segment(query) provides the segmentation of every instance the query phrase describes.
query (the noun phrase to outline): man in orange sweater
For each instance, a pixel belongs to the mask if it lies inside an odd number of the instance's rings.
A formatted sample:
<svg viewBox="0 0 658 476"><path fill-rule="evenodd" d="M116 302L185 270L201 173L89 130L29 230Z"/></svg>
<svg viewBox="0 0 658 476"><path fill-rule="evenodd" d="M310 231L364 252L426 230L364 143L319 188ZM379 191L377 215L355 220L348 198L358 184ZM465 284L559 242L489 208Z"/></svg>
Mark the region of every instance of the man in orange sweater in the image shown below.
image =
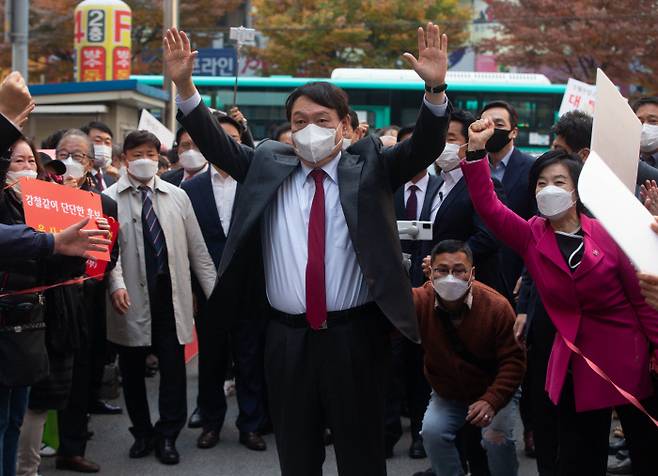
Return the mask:
<svg viewBox="0 0 658 476"><path fill-rule="evenodd" d="M512 476L517 474L518 468L513 433L514 422L518 401L517 391L525 371L525 354L515 341L513 331L515 314L508 301L496 291L474 280L473 255L467 244L454 240L446 240L437 244L431 253L430 270L431 281L413 291L424 353L424 372L432 388L431 400L425 414L422 427L424 446L432 464L433 472L416 474L435 474L439 476L460 476L464 474L455 442L456 433L467 423L481 427L491 476Z"/></svg>

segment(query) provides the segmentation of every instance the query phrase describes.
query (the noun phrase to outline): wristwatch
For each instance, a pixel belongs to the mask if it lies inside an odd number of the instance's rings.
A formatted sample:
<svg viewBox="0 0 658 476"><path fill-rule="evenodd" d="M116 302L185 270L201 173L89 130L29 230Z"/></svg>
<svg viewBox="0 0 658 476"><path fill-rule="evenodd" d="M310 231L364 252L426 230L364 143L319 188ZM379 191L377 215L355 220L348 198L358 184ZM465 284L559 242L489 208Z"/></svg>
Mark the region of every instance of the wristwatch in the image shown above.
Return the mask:
<svg viewBox="0 0 658 476"><path fill-rule="evenodd" d="M434 87L430 86L426 83L425 86L425 91L429 93L436 94L446 91L448 87L449 86L445 83L439 85Z"/></svg>

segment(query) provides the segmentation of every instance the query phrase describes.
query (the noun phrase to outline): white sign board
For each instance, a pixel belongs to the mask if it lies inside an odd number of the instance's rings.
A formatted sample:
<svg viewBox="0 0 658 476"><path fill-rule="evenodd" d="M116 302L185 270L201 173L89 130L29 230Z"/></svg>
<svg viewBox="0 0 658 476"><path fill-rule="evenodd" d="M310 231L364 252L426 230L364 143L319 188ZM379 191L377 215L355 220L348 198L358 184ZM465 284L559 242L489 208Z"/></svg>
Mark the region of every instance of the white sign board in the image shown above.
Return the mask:
<svg viewBox="0 0 658 476"><path fill-rule="evenodd" d="M586 161L579 178L578 191L580 199L593 214L640 271L653 274L658 276L658 236L650 229L650 225L654 222L654 218L651 214L613 172L604 161L596 152L592 151Z"/></svg>
<svg viewBox="0 0 658 476"><path fill-rule="evenodd" d="M596 108L593 119L593 123L591 149L597 153L614 173L631 192L635 194L640 148L640 141L642 125L624 97L619 92L615 86L599 68L597 72L596 95Z"/></svg>
<svg viewBox="0 0 658 476"><path fill-rule="evenodd" d="M255 29L241 27L231 27L229 37L232 40L236 41L238 45L255 45Z"/></svg>
<svg viewBox="0 0 658 476"><path fill-rule="evenodd" d="M168 150L172 148L175 140L175 134L173 133L148 111L143 108L138 125L138 130L145 130L154 134L160 141L163 147Z"/></svg>
<svg viewBox="0 0 658 476"><path fill-rule="evenodd" d="M569 79L567 85L561 104L558 115L561 116L566 113L575 110L580 110L590 115L590 116L594 114L595 102L595 95L596 87L574 79Z"/></svg>

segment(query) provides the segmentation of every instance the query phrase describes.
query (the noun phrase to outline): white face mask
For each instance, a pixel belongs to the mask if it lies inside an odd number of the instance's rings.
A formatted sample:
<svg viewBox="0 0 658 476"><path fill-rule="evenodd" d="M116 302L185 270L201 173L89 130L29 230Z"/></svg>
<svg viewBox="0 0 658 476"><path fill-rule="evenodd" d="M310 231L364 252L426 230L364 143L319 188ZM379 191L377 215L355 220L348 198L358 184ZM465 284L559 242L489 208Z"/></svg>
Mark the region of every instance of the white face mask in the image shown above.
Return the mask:
<svg viewBox="0 0 658 476"><path fill-rule="evenodd" d="M351 139L343 138L342 146L342 150L346 150L351 145L352 141Z"/></svg>
<svg viewBox="0 0 658 476"><path fill-rule="evenodd" d="M465 296L470 287L470 282L455 277L451 274L438 278L434 278L432 281L433 287L436 292L441 298L442 300L451 302L456 301Z"/></svg>
<svg viewBox="0 0 658 476"><path fill-rule="evenodd" d="M147 181L154 177L158 170L158 161L146 158L143 158L128 162L128 172L134 177L139 180Z"/></svg>
<svg viewBox="0 0 658 476"><path fill-rule="evenodd" d="M640 149L642 153L652 153L658 149L658 125L652 125L644 122L641 135Z"/></svg>
<svg viewBox="0 0 658 476"><path fill-rule="evenodd" d="M552 185L548 185L536 194L536 198L539 211L543 216L549 219L557 219L562 218L575 203L573 196L573 191L568 191L560 187Z"/></svg>
<svg viewBox="0 0 658 476"><path fill-rule="evenodd" d="M111 164L112 154L112 147L105 145L94 144L94 167L97 169L104 168Z"/></svg>
<svg viewBox="0 0 658 476"><path fill-rule="evenodd" d="M203 155L198 151L194 149L191 149L184 152L179 155L179 159L180 163L184 170L191 172L199 170L207 164L207 161Z"/></svg>
<svg viewBox="0 0 658 476"><path fill-rule="evenodd" d="M83 165L79 162L75 160L69 155L69 156L66 160L62 161L66 167L66 171L63 177L70 177L75 179L79 179L83 177L85 173L85 169Z"/></svg>
<svg viewBox="0 0 658 476"><path fill-rule="evenodd" d="M335 140L337 132L337 128L324 128L311 123L302 129L292 134L293 141L298 155L303 159L309 162L317 163L329 156L336 145Z"/></svg>
<svg viewBox="0 0 658 476"><path fill-rule="evenodd" d="M446 143L443 151L439 157L435 161L436 165L440 167L442 171L447 172L456 169L459 165L461 160L458 156L458 154L460 147L458 144Z"/></svg>
<svg viewBox="0 0 658 476"><path fill-rule="evenodd" d="M22 170L20 171L8 171L6 175L6 181L7 185L13 184L12 187L14 191L20 194L20 183L17 182L23 177L27 177L31 179L37 179L37 172L32 170Z"/></svg>

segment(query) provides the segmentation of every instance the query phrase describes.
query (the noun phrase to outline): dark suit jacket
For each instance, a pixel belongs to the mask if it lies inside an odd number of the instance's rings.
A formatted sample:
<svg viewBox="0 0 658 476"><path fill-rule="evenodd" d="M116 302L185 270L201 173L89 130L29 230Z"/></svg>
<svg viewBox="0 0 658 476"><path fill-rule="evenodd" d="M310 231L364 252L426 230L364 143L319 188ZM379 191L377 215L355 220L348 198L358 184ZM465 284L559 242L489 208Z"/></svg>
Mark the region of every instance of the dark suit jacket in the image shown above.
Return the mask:
<svg viewBox="0 0 658 476"><path fill-rule="evenodd" d="M393 204L393 192L427 166L443 151L450 107L445 117L436 117L423 105L412 138L382 151L376 141L370 138L357 142L340 155L338 170L340 200L353 246L371 296L387 318L405 335L416 342L419 336L409 280L403 266ZM243 283L248 279L264 281L263 265L260 244L260 222L266 207L272 202L280 185L301 165L291 146L270 140L262 142L255 150L235 143L210 117L209 109L202 102L187 116L179 115L179 119L205 157L235 178L243 187L236 203L233 224L218 268L218 281L210 300L219 300L224 308L237 306Z"/></svg>
<svg viewBox="0 0 658 476"><path fill-rule="evenodd" d="M164 173L160 176L161 179L166 181L176 186L180 186L181 183L184 176L184 169L180 168L174 170L168 171Z"/></svg>
<svg viewBox="0 0 658 476"><path fill-rule="evenodd" d="M188 194L207 247L215 266L218 268L227 238L224 233L214 197L212 185L212 177L210 168L206 171L181 184L181 188ZM236 191L236 195L232 210L235 212L235 206L239 195L240 185L238 184Z"/></svg>
<svg viewBox="0 0 658 476"><path fill-rule="evenodd" d="M537 213L536 201L534 192L529 189L529 173L535 159L516 148L514 148L503 177L502 184L507 200L507 206L518 215L527 220ZM506 285L509 289L513 290L522 272L524 264L522 259L508 247L502 245L501 254Z"/></svg>
<svg viewBox="0 0 658 476"><path fill-rule="evenodd" d="M441 241L449 239L457 240L466 242L473 252L477 279L498 291L509 299L511 295L505 283L500 260L499 243L488 230L474 209L463 176L444 199L436 215L433 225L433 237L431 241L417 242L421 244L420 259L430 254L433 247ZM444 180L439 176L430 176L434 178L432 189L428 185L428 190L433 192L432 201ZM497 195L504 203L506 199L502 184L498 181L493 179ZM396 196L396 209L404 215L403 196L398 192ZM423 275L421 283L426 280ZM412 270L414 265L412 260Z"/></svg>
<svg viewBox="0 0 658 476"><path fill-rule="evenodd" d="M402 251L411 254L411 267L409 271L412 287L420 287L426 280L425 276L422 270L422 260L427 254L427 248L431 248L428 244L434 242L407 240L401 240ZM439 177L430 174L424 199L421 210L420 217L420 221L429 221L431 217L431 206L442 182ZM397 220L406 220L406 204L404 198L406 183L396 191L394 199L396 215Z"/></svg>

